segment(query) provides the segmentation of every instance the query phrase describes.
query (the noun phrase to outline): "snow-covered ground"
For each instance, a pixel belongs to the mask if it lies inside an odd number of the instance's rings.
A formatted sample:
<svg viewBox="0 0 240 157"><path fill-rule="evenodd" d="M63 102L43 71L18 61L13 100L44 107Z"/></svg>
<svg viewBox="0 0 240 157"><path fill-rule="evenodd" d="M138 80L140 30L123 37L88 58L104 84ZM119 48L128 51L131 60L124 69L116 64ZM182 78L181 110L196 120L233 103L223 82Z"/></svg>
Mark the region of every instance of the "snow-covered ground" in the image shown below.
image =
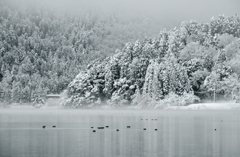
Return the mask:
<svg viewBox="0 0 240 157"><path fill-rule="evenodd" d="M186 106L170 106L165 109L169 110L227 110L236 109L240 109L240 103L201 103L197 104L193 104Z"/></svg>

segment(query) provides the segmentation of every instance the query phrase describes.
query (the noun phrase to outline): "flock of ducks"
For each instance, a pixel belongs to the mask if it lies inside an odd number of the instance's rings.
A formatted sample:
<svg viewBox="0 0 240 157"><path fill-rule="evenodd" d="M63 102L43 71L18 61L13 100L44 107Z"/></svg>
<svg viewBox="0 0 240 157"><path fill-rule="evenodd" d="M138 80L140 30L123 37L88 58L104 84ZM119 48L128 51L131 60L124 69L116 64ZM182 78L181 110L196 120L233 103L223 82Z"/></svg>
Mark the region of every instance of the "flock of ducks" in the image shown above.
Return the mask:
<svg viewBox="0 0 240 157"><path fill-rule="evenodd" d="M100 129L109 128L109 126L104 126L106 127L100 126L102 127L97 127L97 129ZM91 130L93 131L91 132L96 132L96 131L93 126L92 128L91 126L91 129L93 129L95 130ZM44 129L47 127L45 125L41 127ZM52 128L56 128L56 125L53 125ZM132 127L131 126L127 126L128 129ZM156 119L151 119L156 121L158 120ZM145 128L143 128L143 130L148 130ZM217 131L216 127L214 130L215 131ZM116 131L119 131L119 129L116 129ZM156 131L159 129L154 129ZM142 118L141 120L143 120ZM146 120L148 120L147 118ZM221 120L221 122L222 122L222 121Z"/></svg>
<svg viewBox="0 0 240 157"><path fill-rule="evenodd" d="M104 126L106 127L102 126L101 127L97 127L97 129L100 129L109 128L109 126ZM95 130L91 130L93 131L91 132L96 132L96 131L93 126L92 128L91 126L91 129L93 129ZM45 125L41 127L44 129L47 127ZM53 125L52 128L56 128L56 125ZM127 126L128 129L132 127L131 126ZM158 120L156 119L151 119L156 121ZM145 128L143 128L143 130L148 130ZM116 131L119 131L119 129L116 129ZM153 129L156 131L157 131L157 129ZM141 120L143 120L142 118ZM147 118L146 120L148 120Z"/></svg>

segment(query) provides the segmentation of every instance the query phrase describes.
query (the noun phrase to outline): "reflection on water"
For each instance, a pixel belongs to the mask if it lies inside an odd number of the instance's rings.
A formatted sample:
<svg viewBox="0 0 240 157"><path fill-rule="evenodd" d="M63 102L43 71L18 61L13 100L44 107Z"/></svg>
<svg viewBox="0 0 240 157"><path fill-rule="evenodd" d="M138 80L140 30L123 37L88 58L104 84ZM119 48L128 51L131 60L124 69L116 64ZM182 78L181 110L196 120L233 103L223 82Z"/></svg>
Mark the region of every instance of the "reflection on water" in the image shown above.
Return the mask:
<svg viewBox="0 0 240 157"><path fill-rule="evenodd" d="M161 156L168 157L186 157L190 156L199 157L219 156L240 157L240 116L239 111L100 111L78 110L0 110L0 157L66 157L118 157L157 157ZM109 128L97 129L102 126L109 126ZM42 126L47 126L43 130Z"/></svg>

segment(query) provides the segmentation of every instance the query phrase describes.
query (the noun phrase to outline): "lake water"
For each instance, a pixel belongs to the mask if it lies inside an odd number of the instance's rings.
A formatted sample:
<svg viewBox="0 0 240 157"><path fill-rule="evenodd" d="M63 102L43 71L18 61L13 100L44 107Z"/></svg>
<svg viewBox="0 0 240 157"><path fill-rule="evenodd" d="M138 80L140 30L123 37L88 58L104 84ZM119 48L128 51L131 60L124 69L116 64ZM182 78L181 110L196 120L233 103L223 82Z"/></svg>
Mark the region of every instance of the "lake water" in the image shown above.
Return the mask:
<svg viewBox="0 0 240 157"><path fill-rule="evenodd" d="M216 111L126 111L122 110L118 111L76 110L36 110L30 109L26 110L0 109L0 157L161 157L210 157L240 157L240 110ZM106 127L102 130L95 127L102 127Z"/></svg>

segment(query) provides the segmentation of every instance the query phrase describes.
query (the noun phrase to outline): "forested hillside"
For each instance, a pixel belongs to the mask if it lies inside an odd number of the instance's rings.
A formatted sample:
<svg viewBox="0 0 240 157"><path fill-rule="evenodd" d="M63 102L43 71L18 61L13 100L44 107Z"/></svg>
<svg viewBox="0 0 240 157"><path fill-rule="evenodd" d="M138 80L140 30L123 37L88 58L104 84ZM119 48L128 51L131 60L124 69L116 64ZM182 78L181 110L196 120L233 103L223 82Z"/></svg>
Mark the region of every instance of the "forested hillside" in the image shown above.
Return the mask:
<svg viewBox="0 0 240 157"><path fill-rule="evenodd" d="M84 11L80 14L76 14L65 12L61 12L41 7L25 7L21 8L16 6L0 2L0 100L11 103L16 102L31 102L39 98L43 98L50 93L58 93L62 92L78 73L85 70L88 64L96 59L103 60L107 56L111 56L117 48L122 49L126 42L132 42L138 39L144 38L146 36L156 36L162 28L160 25L156 25L149 23L147 19L134 19L119 15L113 14L101 14L91 11Z"/></svg>
<svg viewBox="0 0 240 157"><path fill-rule="evenodd" d="M203 23L192 21L183 23L177 28L169 30L169 26L176 25L166 18L157 22L156 18L136 16L131 17L129 13L123 14L107 12L89 11L84 10L75 12L56 10L42 6L27 6L21 7L1 1L0 6L0 102L16 103L33 102L39 98L44 100L47 94L58 94L67 88L67 96L63 104L70 107L91 106L106 104L112 106L135 105L140 108L149 107L161 108L169 104L186 105L201 100L223 100L239 99L240 85L239 81L240 71L240 18L236 15L228 17L221 15L216 18L212 18L209 23Z"/></svg>
<svg viewBox="0 0 240 157"><path fill-rule="evenodd" d="M65 105L74 107L85 106L91 106L103 104L107 104L113 106L136 105L140 108L148 107L159 108L172 104L177 105L186 105L193 102L206 99L212 100L230 100L233 98L238 99L240 83L239 81L240 73L240 18L236 15L226 18L223 14L218 17L213 19L208 23L199 23L192 21L182 23L179 28L175 28L169 31L163 30L157 38L143 38L136 41L127 43L123 49L118 51L112 56L107 58L103 61L98 61L94 62L88 66L88 70L80 72L72 82L68 86L68 97L65 102Z"/></svg>

